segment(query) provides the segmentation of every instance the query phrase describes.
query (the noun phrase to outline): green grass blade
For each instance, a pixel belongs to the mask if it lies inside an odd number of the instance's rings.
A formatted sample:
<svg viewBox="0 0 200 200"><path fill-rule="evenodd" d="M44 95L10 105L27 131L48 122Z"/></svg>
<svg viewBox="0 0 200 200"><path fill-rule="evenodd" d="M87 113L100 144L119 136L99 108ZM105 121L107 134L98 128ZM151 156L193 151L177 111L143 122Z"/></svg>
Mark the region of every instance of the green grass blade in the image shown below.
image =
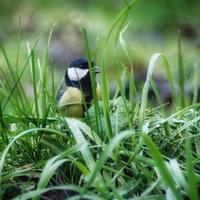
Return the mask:
<svg viewBox="0 0 200 200"><path fill-rule="evenodd" d="M60 142L60 140L56 138L42 136L42 139L40 141L41 144L45 146L49 149L50 149L52 153L57 154L58 154L65 150L66 148L64 144Z"/></svg>
<svg viewBox="0 0 200 200"><path fill-rule="evenodd" d="M76 119L69 118L65 118L66 121L75 139L77 144L83 144L81 145L85 147L81 150L81 153L85 162L85 163L92 174L92 170L93 171L95 166L95 162L91 152L88 147L88 143L84 136L83 135L78 125L79 121Z"/></svg>
<svg viewBox="0 0 200 200"><path fill-rule="evenodd" d="M105 118L106 126L107 132L106 130L107 135L106 135L109 140L113 134L111 125L110 114L109 95L109 91L108 87L109 88L107 72L103 61L102 66L101 82L102 84L102 93L103 109Z"/></svg>
<svg viewBox="0 0 200 200"><path fill-rule="evenodd" d="M49 62L48 64L49 54L48 56L49 52L48 53L49 49L50 43L51 40L54 28L55 27L57 23L56 23L51 27L48 39L47 47L46 48L43 59L41 77L42 77L41 82L41 88L42 92L41 90L42 95L41 99L42 103L42 115L44 119L47 115L48 108L47 107L47 80L48 72L48 68ZM45 122L44 123L45 125Z"/></svg>
<svg viewBox="0 0 200 200"><path fill-rule="evenodd" d="M127 7L122 10L115 19L111 26L111 27L108 34L106 38L105 44L105 48L106 48L108 44L113 32L115 28L124 16L125 15L131 10L137 1L138 0L132 0Z"/></svg>
<svg viewBox="0 0 200 200"><path fill-rule="evenodd" d="M186 191L188 186L187 182L184 176L183 172L180 167L180 165L176 159L172 159L169 161L169 165L171 172L171 173L174 178L176 182L179 186L180 187L181 187Z"/></svg>
<svg viewBox="0 0 200 200"><path fill-rule="evenodd" d="M95 108L95 114L97 130L98 135L100 135L100 123L99 125L100 119L99 119L100 117L100 113L99 109L97 96L96 89L95 73L94 70L91 65L91 61L90 50L87 34L86 29L83 29L83 32L85 44L86 53L89 63L90 76L91 78L92 88L93 100Z"/></svg>
<svg viewBox="0 0 200 200"><path fill-rule="evenodd" d="M147 77L142 91L141 104L139 114L140 127L141 125L141 128L144 121L144 117L145 111L147 105L147 101L148 93L150 85L150 81L152 76L153 70L155 66L158 59L161 55L160 53L156 53L155 55L154 53L150 60L147 73Z"/></svg>
<svg viewBox="0 0 200 200"><path fill-rule="evenodd" d="M139 117L140 125L142 125L144 121L144 117L145 111L147 104L148 93L150 85L150 83L152 76L153 71L160 56L161 57L162 57L164 61L165 71L166 69L167 76L172 92L173 96L175 96L175 89L174 82L172 76L171 70L166 58L165 57L163 54L159 53L154 53L151 58L148 66L147 77L144 85L142 91L141 104L139 112Z"/></svg>
<svg viewBox="0 0 200 200"><path fill-rule="evenodd" d="M42 173L41 174L39 182L37 188L38 190L43 189L46 187L49 181L57 169L61 165L69 160L65 159L61 159L61 160L59 159L58 161L58 156L56 156L52 158L48 161L43 169ZM34 200L39 200L39 196L34 198L32 199Z"/></svg>
<svg viewBox="0 0 200 200"><path fill-rule="evenodd" d="M84 191L86 191L92 184L95 180L97 175L103 166L105 162L108 158L110 156L112 156L112 153L114 149L118 146L121 141L122 140L133 135L133 132L131 131L123 131L115 136L115 137L110 140L109 144L106 145L105 149L102 154L101 154L99 159L95 166L89 179L87 183L84 187Z"/></svg>
<svg viewBox="0 0 200 200"><path fill-rule="evenodd" d="M36 115L38 122L38 126L39 124L40 115L39 110L38 99L37 84L36 72L35 61L35 54L33 49L31 52L31 59L32 75L33 83L34 95L34 99L35 107Z"/></svg>
<svg viewBox="0 0 200 200"><path fill-rule="evenodd" d="M198 63L195 63L194 66L194 82L193 89L194 87L193 92L193 99L192 103L194 104L197 103L198 99L198 91L199 83L198 85L199 81L199 76L200 72Z"/></svg>
<svg viewBox="0 0 200 200"><path fill-rule="evenodd" d="M82 191L81 187L74 185L63 185L61 186L57 186L44 189L38 189L31 191L28 192L20 195L13 199L14 200L26 200L31 199L38 196L43 194L52 190L69 190L78 192Z"/></svg>
<svg viewBox="0 0 200 200"><path fill-rule="evenodd" d="M24 116L26 113L27 107L29 111L30 109L31 111L30 107L29 102L27 99L22 86L21 85L20 81L27 67L31 57L31 55L30 54L26 61L22 68L22 69L18 76L15 75L14 71L13 71L6 54L4 47L3 47L1 43L0 46L6 60L7 60L7 64L9 68L9 70L12 76L14 83L3 103L2 108L3 111L6 107L9 101L13 95L14 92L16 88L18 89L17 92L21 100L20 102L16 96L17 103L19 107L24 101L25 99L26 103L25 106L23 103L24 109ZM33 48L34 49L38 42L38 40L37 40L34 45Z"/></svg>
<svg viewBox="0 0 200 200"><path fill-rule="evenodd" d="M18 68L19 58L20 49L21 37L21 15L19 15L19 20L18 24L19 22L18 35L17 46L16 61L16 65L15 63L16 69Z"/></svg>
<svg viewBox="0 0 200 200"><path fill-rule="evenodd" d="M143 136L144 140L150 151L152 155L154 162L160 173L163 181L166 185L166 186L170 188L177 200L180 200L181 198L180 192L178 188L177 190L176 184L174 180L165 163L165 162L156 146L150 138L149 136L143 134Z"/></svg>
<svg viewBox="0 0 200 200"><path fill-rule="evenodd" d="M196 175L194 169L194 163L193 165L194 159L191 145L190 140L188 137L185 142L185 151L186 163L186 167L188 183L188 194L191 200L197 200L199 199L198 190L197 180ZM187 137L188 136L188 132L186 128Z"/></svg>
<svg viewBox="0 0 200 200"><path fill-rule="evenodd" d="M180 95L180 106L184 108L185 106L185 91L184 93L185 87L184 85L185 81L185 74L183 62L183 59L181 47L181 36L179 31L178 36L178 72L179 76L178 78L180 79L178 79Z"/></svg>
<svg viewBox="0 0 200 200"><path fill-rule="evenodd" d="M57 134L61 136L66 137L66 135L58 131L52 129L42 128L32 128L34 129L29 129L22 132L15 136L12 140L7 146L3 152L1 156L0 163L0 190L1 188L1 182L2 172L4 164L6 157L6 156L14 143L20 138L24 136L32 133L35 132L39 133L39 131L43 131L47 133L52 133Z"/></svg>
<svg viewBox="0 0 200 200"><path fill-rule="evenodd" d="M84 123L80 121L77 121L77 124L80 129L92 140L100 147L100 146L104 145L103 141L101 139L98 134L97 134L92 130L91 129L91 128Z"/></svg>

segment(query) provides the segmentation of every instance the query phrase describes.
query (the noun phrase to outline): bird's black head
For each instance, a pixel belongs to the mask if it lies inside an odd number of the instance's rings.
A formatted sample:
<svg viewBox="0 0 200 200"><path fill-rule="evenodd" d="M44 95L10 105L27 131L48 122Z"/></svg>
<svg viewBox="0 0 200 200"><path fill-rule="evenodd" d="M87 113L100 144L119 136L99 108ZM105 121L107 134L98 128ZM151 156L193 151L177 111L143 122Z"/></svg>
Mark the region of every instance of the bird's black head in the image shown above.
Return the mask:
<svg viewBox="0 0 200 200"><path fill-rule="evenodd" d="M68 66L65 73L65 79L67 86L70 86L75 87L79 89L83 92L85 96L91 96L90 98L92 98L92 91L91 80L89 68L89 64L87 59L83 57L83 58L78 59L71 62ZM93 61L91 61L91 66L95 73L95 74L100 72L99 68L95 66Z"/></svg>
<svg viewBox="0 0 200 200"><path fill-rule="evenodd" d="M89 65L88 61L85 57L81 57L83 58L80 58L71 62L68 66L68 68L78 68L85 69L89 69ZM92 66L95 64L93 63L95 62L91 61Z"/></svg>

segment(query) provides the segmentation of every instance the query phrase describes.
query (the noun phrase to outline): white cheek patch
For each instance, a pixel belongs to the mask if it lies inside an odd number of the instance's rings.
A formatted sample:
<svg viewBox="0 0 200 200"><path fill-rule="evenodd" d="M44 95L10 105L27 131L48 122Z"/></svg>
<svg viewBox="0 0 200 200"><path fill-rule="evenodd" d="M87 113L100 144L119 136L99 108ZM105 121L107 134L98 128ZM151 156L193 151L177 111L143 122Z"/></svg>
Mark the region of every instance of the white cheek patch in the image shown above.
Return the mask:
<svg viewBox="0 0 200 200"><path fill-rule="evenodd" d="M85 77L89 71L88 69L83 69L77 68L71 67L73 68L68 68L68 71L67 71L69 79L72 81L78 81Z"/></svg>

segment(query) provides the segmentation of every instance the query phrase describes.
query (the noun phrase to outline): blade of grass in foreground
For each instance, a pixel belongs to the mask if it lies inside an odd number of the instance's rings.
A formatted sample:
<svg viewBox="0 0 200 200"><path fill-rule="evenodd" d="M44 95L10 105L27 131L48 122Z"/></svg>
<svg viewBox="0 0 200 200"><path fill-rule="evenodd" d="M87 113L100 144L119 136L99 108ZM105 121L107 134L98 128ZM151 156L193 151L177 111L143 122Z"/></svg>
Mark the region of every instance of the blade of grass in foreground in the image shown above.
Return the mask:
<svg viewBox="0 0 200 200"><path fill-rule="evenodd" d="M39 182L37 188L38 190L43 189L46 187L49 181L59 166L68 161L68 159L58 159L58 156L56 156L52 158L48 161L43 169L43 170L41 174ZM38 200L40 199L39 195L38 197L33 198L33 200Z"/></svg>
<svg viewBox="0 0 200 200"><path fill-rule="evenodd" d="M21 83L21 72L17 71L19 70L17 66L15 68L12 66L3 44L3 43L0 42L0 48L2 52L4 58L6 62L8 69L10 73L12 82L14 82L15 87L15 88L14 90L10 89L9 90L10 93L6 96L9 96L5 99L10 99L8 98L12 96L13 98L12 102L15 101L16 107L18 107L19 108L14 110L18 110L19 115L23 113L23 115L26 115L27 113L32 114L31 111L31 106L28 104L30 103L26 95L23 87ZM30 58L30 54L25 63L24 67L21 67L24 69L28 62L27 62ZM19 47L17 47L17 56L19 56ZM37 40L34 45L33 48L34 49L38 42L38 40ZM10 85L10 79L9 82L6 84ZM18 58L17 57L16 62L18 62ZM16 90L16 92L14 93L15 89ZM6 79L5 77L4 75L4 79ZM15 85L15 82L16 83L18 84ZM21 42L19 41L18 41L19 43ZM12 88L11 85L10 88ZM15 107L15 105L12 106Z"/></svg>
<svg viewBox="0 0 200 200"><path fill-rule="evenodd" d="M102 64L102 73L101 75L102 79L101 84L102 82L102 94L103 106L103 110L105 118L106 126L106 131L107 129L106 134L107 138L110 139L112 136L113 135L110 117L110 109L109 100L110 102L109 95L109 89L108 89L109 87L107 73L104 62Z"/></svg>
<svg viewBox="0 0 200 200"><path fill-rule="evenodd" d="M108 44L114 30L119 23L124 17L125 16L126 16L129 11L130 13L130 10L134 7L135 3L139 0L132 0L117 16L112 24L112 25L108 34L106 38L105 45L104 51L105 50Z"/></svg>
<svg viewBox="0 0 200 200"><path fill-rule="evenodd" d="M118 69L116 69L116 77L119 88L121 93L121 97L122 97L125 110L126 114L126 116L128 124L130 130L132 129L132 125L131 114L127 104L125 93L125 89L124 89L122 81L124 80L121 80L120 73Z"/></svg>
<svg viewBox="0 0 200 200"><path fill-rule="evenodd" d="M31 199L39 195L41 195L45 193L50 191L61 190L73 191L78 193L82 193L82 187L81 187L74 185L64 185L60 186L57 186L44 189L38 189L31 191L28 192L18 196L12 200L26 200ZM104 200L104 198L102 198L95 194L90 192L87 192L87 193L79 195L78 194L73 197L69 198L72 199L76 200L80 199L97 200Z"/></svg>
<svg viewBox="0 0 200 200"><path fill-rule="evenodd" d="M19 58L20 49L21 39L21 15L19 15L19 20L18 24L19 22L18 33L17 45L16 60L16 65L15 63L16 66L16 70L18 68Z"/></svg>
<svg viewBox="0 0 200 200"><path fill-rule="evenodd" d="M193 160L194 162L193 154L190 141L190 138L187 138L185 142L185 152L186 162L186 166L188 182L188 194L191 200L197 200L199 199L198 196L197 181L196 176L194 171L194 167ZM189 134L186 128L186 136L190 135Z"/></svg>
<svg viewBox="0 0 200 200"><path fill-rule="evenodd" d="M186 113L188 110L200 107L200 103L196 103L198 104L194 104L187 107L175 113L164 119L160 122L160 124L164 124L164 123L168 122L175 117L180 116ZM156 126L152 127L149 131L149 133L156 129L158 127Z"/></svg>
<svg viewBox="0 0 200 200"><path fill-rule="evenodd" d="M91 63L90 50L87 34L86 29L83 29L83 32L85 44L86 52L89 63L90 77L91 77L92 87L93 100L95 109L95 115L97 130L98 135L100 135L100 123L99 125L100 119L100 113L98 104L98 100L96 90L95 72L96 71L92 68ZM95 67L94 65L93 67Z"/></svg>
<svg viewBox="0 0 200 200"><path fill-rule="evenodd" d="M65 138L66 136L66 135L58 131L52 129L42 128L32 128L34 129L29 129L24 131L20 133L16 136L13 139L7 146L3 152L1 156L0 163L0 192L1 190L1 180L3 167L5 162L6 156L8 153L13 144L20 138L28 134L31 134L35 132L43 131L47 133L52 133L57 134Z"/></svg>
<svg viewBox="0 0 200 200"><path fill-rule="evenodd" d="M81 144L86 148L81 149L81 153L85 162L85 163L91 174L94 170L95 166L95 161L89 148L89 145L87 141L82 133L82 132L79 126L81 126L81 125L77 119L69 118L65 118L67 125L68 123L69 128L71 131L75 139L77 144ZM100 174L96 174L97 178L97 183L101 182L102 180Z"/></svg>
<svg viewBox="0 0 200 200"><path fill-rule="evenodd" d="M180 188L179 190L176 186L176 183L173 178L166 165L164 160L156 146L150 138L150 137L144 134L143 135L144 140L150 151L152 155L153 160L161 175L162 179L166 186L170 188L172 192L176 199L177 200L181 200L181 195Z"/></svg>
<svg viewBox="0 0 200 200"><path fill-rule="evenodd" d="M47 116L49 111L48 112L47 101L47 82L48 66L48 58L49 60L48 54L50 43L52 36L54 28L55 27L57 23L54 23L50 30L50 31L49 35L46 49L44 55L42 66L42 73L41 77L42 77L41 81L42 93L41 102L42 100L42 116L44 120L46 116ZM45 123L45 119L43 123L44 125Z"/></svg>
<svg viewBox="0 0 200 200"><path fill-rule="evenodd" d="M77 152L82 150L84 147L84 145L78 144L80 145L75 145L62 152L56 156L52 158L49 160L48 161L43 169L41 176L40 174L40 179L37 188L37 190L43 189L45 188L52 177L57 169L64 163L69 161L70 163L71 161L70 159L66 159L66 157L68 157ZM39 197L39 196L34 198L35 200L40 198Z"/></svg>
<svg viewBox="0 0 200 200"><path fill-rule="evenodd" d="M151 79L150 78L150 83L155 95L158 102L159 106L161 106L162 113L165 118L166 116L165 111L163 107L162 106L162 100L158 90L157 86L153 80ZM170 134L170 128L168 122L164 123L163 125L166 137L167 136L171 135Z"/></svg>
<svg viewBox="0 0 200 200"><path fill-rule="evenodd" d="M103 104L103 108L106 124L106 126L108 138L112 138L111 137L113 134L111 126L110 116L109 113L110 109L109 100L109 86L107 73L105 65L105 56L106 52L110 39L113 34L114 29L120 24L119 28L117 31L117 36L115 40L118 39L120 32L123 27L124 22L125 24L125 19L127 18L128 14L130 11L134 6L137 1L138 0L132 0L127 6L127 7L122 10L117 16L112 24L105 41L103 52L102 61L102 80L101 78L102 86L102 94Z"/></svg>
<svg viewBox="0 0 200 200"><path fill-rule="evenodd" d="M109 175L104 174L104 178L107 184L112 191L113 195L115 198L115 199L119 200L123 200L122 196L121 195L117 189L112 181L111 177L107 176Z"/></svg>
<svg viewBox="0 0 200 200"><path fill-rule="evenodd" d="M198 63L195 63L194 66L194 82L193 89L194 87L193 92L193 100L192 102L193 104L197 103L198 99L198 88L199 84L198 86L199 78L200 71L199 68Z"/></svg>
<svg viewBox="0 0 200 200"><path fill-rule="evenodd" d="M19 80L18 75L16 69L13 68L11 64L8 56L4 47L3 43L0 42L0 48L7 65L9 71L11 76L11 79L14 83L15 87L15 88L17 91L17 95L15 95L15 99L17 106L18 104L18 106L20 110L22 105L24 112L26 107L25 108L24 99L26 98L23 98L23 88L21 84L20 79ZM13 94L14 90L10 90L10 93L9 93L7 98L5 99L9 99L9 97L14 96ZM3 106L2 110L4 110L4 104L3 102ZM15 83L16 83L18 84L15 85ZM6 100L3 101L6 102Z"/></svg>
<svg viewBox="0 0 200 200"><path fill-rule="evenodd" d="M84 187L84 191L86 191L92 184L96 179L96 177L99 172L110 155L111 156L113 151L122 140L129 137L133 135L133 131L124 131L118 134L110 140L110 142L106 145L105 149L100 156L98 162L96 163L91 175L88 181Z"/></svg>
<svg viewBox="0 0 200 200"><path fill-rule="evenodd" d="M180 165L176 159L170 159L168 165L170 169L170 171L176 182L179 186L180 187L181 187L186 191L188 186L187 182L183 174L183 172L180 167Z"/></svg>
<svg viewBox="0 0 200 200"><path fill-rule="evenodd" d="M35 54L33 49L31 52L31 59L32 75L33 82L34 96L35 108L37 120L37 125L39 125L39 120L40 116L39 111L38 100L37 85L36 71L35 62Z"/></svg>
<svg viewBox="0 0 200 200"><path fill-rule="evenodd" d="M145 111L147 104L148 93L152 76L153 72L154 69L159 58L160 57L162 57L164 61L165 71L166 69L166 75L170 85L172 92L173 96L175 96L175 89L174 82L172 76L171 70L166 58L162 53L157 53L153 54L150 60L148 67L147 76L144 86L142 90L141 104L139 112L139 117L140 125L141 129L144 121L144 117Z"/></svg>
<svg viewBox="0 0 200 200"><path fill-rule="evenodd" d="M141 104L139 112L139 118L141 131L142 129L143 124L144 120L144 117L145 111L147 104L148 93L150 85L150 81L152 76L153 70L155 66L158 59L161 55L160 53L156 53L155 55L154 53L150 60L147 73L147 77L142 91Z"/></svg>
<svg viewBox="0 0 200 200"><path fill-rule="evenodd" d="M9 141L7 132L7 128L4 121L3 116L2 109L1 96L0 98L0 133L3 144L3 146L9 143Z"/></svg>
<svg viewBox="0 0 200 200"><path fill-rule="evenodd" d="M24 97L22 98L26 100L26 109L28 106L28 110L31 110L29 101L28 101L27 97L26 97L20 82L23 75L26 69L31 58L31 54L30 54L27 59L24 65L23 66L21 71L17 77L15 76L14 72L11 67L11 66L8 65L10 65L9 60L6 62L8 62L7 64L9 67L11 73L12 74L13 74L12 76L14 83L8 95L2 104L2 108L3 112L6 107L9 101L13 95L13 91L14 92L16 88L24 94L21 94L20 92L19 96ZM6 60L8 59L6 53L3 51L5 51L3 46L0 43L1 48L5 55L4 55ZM34 45L33 48L34 49L37 44L39 40L37 40ZM18 105L20 105L19 101L17 104ZM26 111L26 110L27 109L23 110ZM22 113L25 114L27 113ZM18 100L17 98L16 100Z"/></svg>
<svg viewBox="0 0 200 200"><path fill-rule="evenodd" d="M179 30L178 35L178 68L179 82L178 80L179 85L180 97L180 103L181 107L183 107L184 109L185 105L185 99L184 88L185 76L183 63L183 59L181 47L181 35Z"/></svg>
<svg viewBox="0 0 200 200"><path fill-rule="evenodd" d="M102 145L104 145L103 141L101 139L98 135L99 134L97 134L92 130L91 129L91 128L84 123L80 121L77 121L77 124L80 129L92 140L100 147Z"/></svg>
<svg viewBox="0 0 200 200"><path fill-rule="evenodd" d="M119 37L119 41L122 48L125 54L125 56L126 56L130 66L130 71L132 72L128 73L129 85L130 86L129 91L129 100L131 105L131 109L133 112L134 107L133 103L133 99L136 99L137 97L137 93L135 85L134 78L133 65L131 57L129 52L126 47L126 43L123 37L123 36L127 29L130 23L130 21L120 32Z"/></svg>
<svg viewBox="0 0 200 200"><path fill-rule="evenodd" d="M129 12L127 11L122 19L118 29L117 31L117 35L115 39L115 47L117 50L118 40L128 60L131 67L131 72L133 72L132 62L130 57L129 53L126 48L126 44L123 38L123 35L127 29L129 25L129 22L124 28L124 25L126 21L129 14ZM119 72L119 69L116 69L116 75L119 88L122 96L125 109L127 117L127 120L129 125L129 129L133 128L132 127L132 121L131 117L132 117L129 111L126 101L125 89L124 89L122 81L124 81L125 80L121 80L121 72ZM116 62L115 60L115 66L118 66L117 58L118 58L115 53ZM133 76L129 79L132 80L133 80ZM130 88L132 89L133 87L131 84ZM130 99L131 103L133 100L134 99ZM124 72L128 74L130 73L126 72Z"/></svg>

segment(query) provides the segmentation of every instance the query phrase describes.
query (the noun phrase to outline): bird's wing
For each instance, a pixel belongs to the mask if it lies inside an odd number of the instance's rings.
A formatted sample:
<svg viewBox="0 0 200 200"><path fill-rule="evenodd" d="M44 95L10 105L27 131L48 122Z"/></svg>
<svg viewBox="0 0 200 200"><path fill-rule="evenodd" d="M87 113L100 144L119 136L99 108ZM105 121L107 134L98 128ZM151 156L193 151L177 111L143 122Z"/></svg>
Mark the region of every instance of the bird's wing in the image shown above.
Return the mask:
<svg viewBox="0 0 200 200"><path fill-rule="evenodd" d="M67 87L66 90L60 92L61 97L59 98L58 102L58 106L60 107L72 105L76 105L77 104L82 105L83 103L83 99L82 92L78 89L74 87Z"/></svg>

